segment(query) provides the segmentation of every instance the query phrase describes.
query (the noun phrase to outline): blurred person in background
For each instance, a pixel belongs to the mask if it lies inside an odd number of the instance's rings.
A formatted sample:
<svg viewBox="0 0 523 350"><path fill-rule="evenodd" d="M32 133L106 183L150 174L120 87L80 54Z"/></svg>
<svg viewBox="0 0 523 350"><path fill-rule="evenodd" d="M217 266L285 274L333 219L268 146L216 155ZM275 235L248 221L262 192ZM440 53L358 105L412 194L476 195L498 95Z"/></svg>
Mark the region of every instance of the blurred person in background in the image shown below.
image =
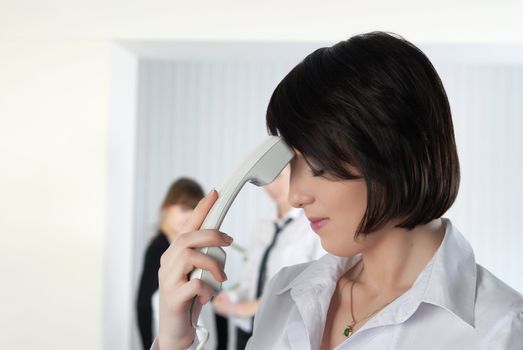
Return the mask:
<svg viewBox="0 0 523 350"><path fill-rule="evenodd" d="M243 272L239 287L234 290L220 293L214 300L214 307L217 313L232 318L236 328L236 350L243 350L252 334L253 319L262 295L268 281L283 267L315 260L326 253L321 246L318 236L311 232L309 222L305 216L302 209L292 208L288 201L290 169L288 165L277 178L270 184L263 188L276 205L276 218L263 219L258 222L251 236L252 243L248 255L249 259Z"/></svg>

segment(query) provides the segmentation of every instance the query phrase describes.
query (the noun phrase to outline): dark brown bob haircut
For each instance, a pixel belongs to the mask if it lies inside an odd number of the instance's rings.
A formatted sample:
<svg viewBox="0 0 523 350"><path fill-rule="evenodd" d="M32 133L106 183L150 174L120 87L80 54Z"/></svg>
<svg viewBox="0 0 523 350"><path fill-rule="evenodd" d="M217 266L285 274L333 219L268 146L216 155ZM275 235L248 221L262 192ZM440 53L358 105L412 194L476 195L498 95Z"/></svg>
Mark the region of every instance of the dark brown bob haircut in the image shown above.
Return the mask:
<svg viewBox="0 0 523 350"><path fill-rule="evenodd" d="M332 46L316 50L299 63L277 86L270 100L267 111L267 126L271 135L281 135L288 145L302 153L314 172L324 173L327 178L335 180L361 178L360 174L348 170L348 165L356 168L363 177L367 186L367 208L357 232L365 234L375 231L391 220L399 220L397 227L410 229L440 217L451 207L458 193L460 172L449 102L440 78L432 64L419 48L397 35L381 32L373 32L355 36Z"/></svg>
<svg viewBox="0 0 523 350"><path fill-rule="evenodd" d="M204 193L202 188L197 182L193 180L188 178L182 177L171 184L162 204L161 209L163 210L172 205L180 205L185 206L189 208L194 209L200 200L204 197Z"/></svg>

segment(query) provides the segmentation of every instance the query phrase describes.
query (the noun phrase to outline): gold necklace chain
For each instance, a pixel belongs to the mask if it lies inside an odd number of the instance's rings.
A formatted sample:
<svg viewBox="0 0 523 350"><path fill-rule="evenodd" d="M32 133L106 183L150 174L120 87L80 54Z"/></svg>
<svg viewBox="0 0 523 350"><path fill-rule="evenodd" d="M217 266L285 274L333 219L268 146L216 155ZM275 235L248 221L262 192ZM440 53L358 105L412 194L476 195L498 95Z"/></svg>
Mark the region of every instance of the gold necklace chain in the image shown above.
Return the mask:
<svg viewBox="0 0 523 350"><path fill-rule="evenodd" d="M364 269L364 265L362 260L362 267L356 278L354 280L351 285L350 292L350 310L351 314L352 322L345 327L343 333L348 339L353 333L355 325L371 317L390 304L394 299L372 312L368 314L364 317L358 320L355 319L353 311L353 290L355 283L357 283ZM346 284L342 287L342 292L346 285Z"/></svg>

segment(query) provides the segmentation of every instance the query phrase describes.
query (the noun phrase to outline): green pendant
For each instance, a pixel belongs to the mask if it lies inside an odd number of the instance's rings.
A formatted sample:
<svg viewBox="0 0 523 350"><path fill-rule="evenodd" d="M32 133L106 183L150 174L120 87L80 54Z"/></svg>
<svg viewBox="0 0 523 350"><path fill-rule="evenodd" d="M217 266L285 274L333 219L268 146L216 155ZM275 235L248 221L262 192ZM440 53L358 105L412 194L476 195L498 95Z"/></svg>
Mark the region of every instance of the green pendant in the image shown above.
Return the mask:
<svg viewBox="0 0 523 350"><path fill-rule="evenodd" d="M346 337L350 337L352 334L353 330L351 326L347 326L344 330L344 334Z"/></svg>

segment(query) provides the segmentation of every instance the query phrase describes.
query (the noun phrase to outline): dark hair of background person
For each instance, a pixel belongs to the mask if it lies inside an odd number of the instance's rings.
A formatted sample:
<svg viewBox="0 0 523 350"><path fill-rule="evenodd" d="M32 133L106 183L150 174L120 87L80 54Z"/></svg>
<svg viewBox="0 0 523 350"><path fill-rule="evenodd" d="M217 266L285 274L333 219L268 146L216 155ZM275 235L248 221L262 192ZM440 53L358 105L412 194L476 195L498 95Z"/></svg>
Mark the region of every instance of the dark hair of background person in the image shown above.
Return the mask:
<svg viewBox="0 0 523 350"><path fill-rule="evenodd" d="M329 47L318 49L306 57L279 83L270 100L267 110L267 126L271 135L281 135L290 146L301 152L316 174L332 179L354 179L362 176L348 169L347 164L355 167L366 181L368 202L367 209L356 233L371 233L393 219L399 220L397 227L411 229L443 215L453 203L458 193L460 172L449 102L441 80L431 62L416 46L399 36L382 32L374 32L356 36Z"/></svg>
<svg viewBox="0 0 523 350"><path fill-rule="evenodd" d="M171 205L182 205L194 209L198 203L204 196L203 190L199 184L193 180L186 178L180 178L171 185L162 203L161 208L162 210L166 208Z"/></svg>

